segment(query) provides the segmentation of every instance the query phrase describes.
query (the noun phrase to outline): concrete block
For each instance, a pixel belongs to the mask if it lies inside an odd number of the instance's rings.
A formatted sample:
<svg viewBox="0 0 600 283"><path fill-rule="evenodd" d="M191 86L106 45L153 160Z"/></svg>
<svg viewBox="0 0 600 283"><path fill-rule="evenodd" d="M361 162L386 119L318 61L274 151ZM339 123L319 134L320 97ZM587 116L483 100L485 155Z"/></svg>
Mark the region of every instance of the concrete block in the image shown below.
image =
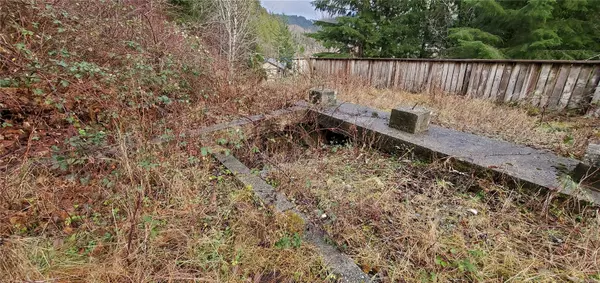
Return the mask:
<svg viewBox="0 0 600 283"><path fill-rule="evenodd" d="M600 144L594 143L590 143L588 147L585 155L581 162L575 167L573 174L573 179L579 182L586 187L595 189L600 190Z"/></svg>
<svg viewBox="0 0 600 283"><path fill-rule="evenodd" d="M403 106L392 109L389 124L390 127L403 131L414 134L424 132L428 130L430 121L431 111L423 107L406 107Z"/></svg>
<svg viewBox="0 0 600 283"><path fill-rule="evenodd" d="M590 143L587 148L586 153L583 159L583 162L596 167L600 167L600 143Z"/></svg>
<svg viewBox="0 0 600 283"><path fill-rule="evenodd" d="M324 106L331 106L336 104L336 92L335 90L319 88L314 88L309 91L309 102L312 104Z"/></svg>

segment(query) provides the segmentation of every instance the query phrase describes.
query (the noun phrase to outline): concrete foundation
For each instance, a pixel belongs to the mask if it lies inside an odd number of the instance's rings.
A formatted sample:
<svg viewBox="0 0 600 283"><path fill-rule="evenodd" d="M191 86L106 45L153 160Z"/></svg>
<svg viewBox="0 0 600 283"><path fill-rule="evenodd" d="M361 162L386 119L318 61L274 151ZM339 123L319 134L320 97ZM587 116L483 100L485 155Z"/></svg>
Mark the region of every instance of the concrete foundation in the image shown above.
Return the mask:
<svg viewBox="0 0 600 283"><path fill-rule="evenodd" d="M586 153L583 159L583 162L592 166L599 167L600 167L600 143L590 143L588 146Z"/></svg>
<svg viewBox="0 0 600 283"><path fill-rule="evenodd" d="M425 108L421 107L398 107L392 110L389 122L389 126L396 129L410 133L415 134L427 131L429 127L431 111Z"/></svg>
<svg viewBox="0 0 600 283"><path fill-rule="evenodd" d="M566 186L564 180L574 169L580 161L574 159L558 156L551 152L475 135L441 127L432 124L426 133L415 135L389 127L390 114L367 107L348 103L341 103L326 109L310 109L316 116L318 123L324 127L337 129L350 136L368 143L384 151L392 152L409 150L419 156L435 158L451 158L461 165L465 165L472 168L478 172L490 173L533 189L545 188L549 191L557 191L565 195L600 205L600 191L592 189Z"/></svg>
<svg viewBox="0 0 600 283"><path fill-rule="evenodd" d="M580 182L582 186L593 189L600 190L600 144L590 143L585 155L581 162L577 165L573 172L573 176L572 176L575 181Z"/></svg>
<svg viewBox="0 0 600 283"><path fill-rule="evenodd" d="M319 88L314 88L309 91L309 98L308 100L311 104L323 106L330 106L335 105L337 101L336 96L336 92L335 90Z"/></svg>

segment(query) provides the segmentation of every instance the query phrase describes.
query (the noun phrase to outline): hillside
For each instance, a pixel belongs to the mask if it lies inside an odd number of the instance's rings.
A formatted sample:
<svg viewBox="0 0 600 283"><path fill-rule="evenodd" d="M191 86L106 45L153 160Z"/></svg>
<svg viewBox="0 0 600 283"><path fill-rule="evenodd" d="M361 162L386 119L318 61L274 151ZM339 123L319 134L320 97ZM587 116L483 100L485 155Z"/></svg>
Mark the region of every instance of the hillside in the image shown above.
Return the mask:
<svg viewBox="0 0 600 283"><path fill-rule="evenodd" d="M325 48L321 44L314 39L307 36L306 34L315 32L319 30L319 27L314 25L312 20L307 19L303 16L291 15L277 14L273 14L287 24L290 32L294 41L299 47L295 52L296 57L310 57L314 54L321 53L329 50Z"/></svg>
<svg viewBox="0 0 600 283"><path fill-rule="evenodd" d="M318 30L319 29L318 27L314 25L313 21L306 18L302 16L295 15L275 14L275 15L279 17L285 22L289 25L293 25L298 26L302 28L307 32L314 32Z"/></svg>

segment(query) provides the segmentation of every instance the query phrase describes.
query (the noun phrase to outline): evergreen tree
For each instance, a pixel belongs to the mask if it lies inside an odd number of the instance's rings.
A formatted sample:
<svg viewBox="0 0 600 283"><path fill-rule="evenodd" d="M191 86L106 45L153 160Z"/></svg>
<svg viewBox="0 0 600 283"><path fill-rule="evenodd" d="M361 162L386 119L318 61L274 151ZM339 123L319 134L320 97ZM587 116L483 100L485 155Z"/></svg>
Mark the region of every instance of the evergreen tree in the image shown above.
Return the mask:
<svg viewBox="0 0 600 283"><path fill-rule="evenodd" d="M338 17L333 22L317 21L317 25L321 26L322 30L311 35L329 48L337 48L341 54L360 57L417 57L426 58L442 56L452 58L490 58L557 59L588 59L600 57L600 5L593 0L528 0L510 1L488 0L412 0L398 1L376 0L317 0L313 2L316 9Z"/></svg>
<svg viewBox="0 0 600 283"><path fill-rule="evenodd" d="M286 22L280 16L268 13L267 10L261 7L255 22L258 42L256 52L260 54L265 58L275 58L286 65L289 68L291 68L292 62L297 50L295 48L296 44Z"/></svg>
<svg viewBox="0 0 600 283"><path fill-rule="evenodd" d="M295 45L293 40L292 35L287 25L288 24L281 24L279 28L277 39L278 45L278 60L283 63L284 63L287 68L290 69L292 68L292 60L296 52L294 45Z"/></svg>
<svg viewBox="0 0 600 283"><path fill-rule="evenodd" d="M360 57L428 57L438 53L438 51L444 47L447 28L452 22L452 15L457 6L456 2L452 0L415 0L397 1L373 0L369 1L353 0L317 0L313 3L318 10L339 16L332 22L318 21L314 23L322 28L310 36L322 41L325 47L338 49L342 53Z"/></svg>

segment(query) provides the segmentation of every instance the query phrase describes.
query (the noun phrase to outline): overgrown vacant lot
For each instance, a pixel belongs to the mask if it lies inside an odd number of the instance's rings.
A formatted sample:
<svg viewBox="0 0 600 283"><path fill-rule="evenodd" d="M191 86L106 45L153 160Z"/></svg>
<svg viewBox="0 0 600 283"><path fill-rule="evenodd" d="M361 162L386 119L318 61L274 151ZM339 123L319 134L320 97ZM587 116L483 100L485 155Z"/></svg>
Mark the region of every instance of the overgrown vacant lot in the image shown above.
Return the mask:
<svg viewBox="0 0 600 283"><path fill-rule="evenodd" d="M340 80L330 79L329 85L339 90L338 98L342 100L388 111L392 108L399 105L413 105L417 104L428 107L433 111L433 123L446 127L539 148L551 150L561 155L575 157L582 157L590 140L600 140L600 119L575 115L543 113L545 111L535 108L531 108L525 105L516 105L500 104L485 100L468 98L461 96L437 94L414 94L396 90L382 89L366 86L357 81Z"/></svg>
<svg viewBox="0 0 600 283"><path fill-rule="evenodd" d="M340 99L389 110L394 105L421 103L435 110L434 122L445 126L554 150L563 155L581 156L588 138L598 138L597 119L553 117L538 111L451 96L430 96L378 90L353 84L324 83L322 78L293 77L266 83L254 57L257 46L248 46L247 54L228 62L219 41L225 33L222 23L181 22L181 13L166 1L146 0L0 0L0 282L332 282L332 277L315 248L302 240L302 222L292 214L278 215L255 199L252 189L243 187L208 155L207 148L216 142L228 147L280 189L329 233L332 243L350 254L363 269L385 282L438 280L501 281L535 281L599 280L598 252L600 248L597 210L526 195L485 179L476 179L457 171L445 162L424 163L409 156L388 156L362 145L324 146L308 134L307 146L298 146L298 139L281 147L276 136L256 144L242 136L190 137L189 132L217 123L286 107L306 96L309 88L323 85L340 90ZM213 3L248 3L244 1L217 1ZM167 1L183 4L197 1ZM263 168L265 162L275 169Z"/></svg>
<svg viewBox="0 0 600 283"><path fill-rule="evenodd" d="M452 166L452 162L441 160L430 163L413 158L409 153L399 156L384 154L359 144L325 145L314 147L299 146L292 134L271 136L261 143L253 143L264 150L259 154L243 156L246 162L266 172L270 182L324 228L335 245L348 254L367 272L384 282L449 282L453 281L520 282L531 280L538 282L600 280L600 222L596 209L579 206L570 200L558 200L544 194L521 189L512 189L499 180L475 177Z"/></svg>

